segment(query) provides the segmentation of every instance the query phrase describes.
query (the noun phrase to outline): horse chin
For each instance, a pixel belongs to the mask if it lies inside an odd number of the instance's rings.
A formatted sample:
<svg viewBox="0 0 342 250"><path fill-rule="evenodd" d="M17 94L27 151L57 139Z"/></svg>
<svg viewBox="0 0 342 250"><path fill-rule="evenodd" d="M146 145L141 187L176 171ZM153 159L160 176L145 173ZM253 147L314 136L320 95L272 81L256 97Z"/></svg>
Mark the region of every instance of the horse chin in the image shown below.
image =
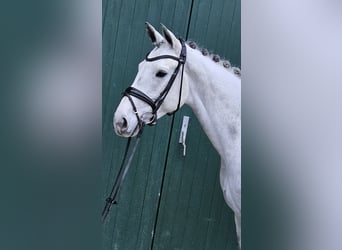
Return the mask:
<svg viewBox="0 0 342 250"><path fill-rule="evenodd" d="M132 132L128 134L125 134L124 137L136 137L138 135L139 131L138 127L137 129L136 129Z"/></svg>
<svg viewBox="0 0 342 250"><path fill-rule="evenodd" d="M135 126L129 127L128 128L124 130L120 130L120 129L114 126L114 130L117 135L119 136L128 138L129 137L133 137L137 136L139 132L139 128L137 127L137 123Z"/></svg>
<svg viewBox="0 0 342 250"><path fill-rule="evenodd" d="M139 131L132 132L134 133L130 132L127 132L121 133L117 131L115 131L118 136L129 138L127 137L133 137L137 136L138 132Z"/></svg>

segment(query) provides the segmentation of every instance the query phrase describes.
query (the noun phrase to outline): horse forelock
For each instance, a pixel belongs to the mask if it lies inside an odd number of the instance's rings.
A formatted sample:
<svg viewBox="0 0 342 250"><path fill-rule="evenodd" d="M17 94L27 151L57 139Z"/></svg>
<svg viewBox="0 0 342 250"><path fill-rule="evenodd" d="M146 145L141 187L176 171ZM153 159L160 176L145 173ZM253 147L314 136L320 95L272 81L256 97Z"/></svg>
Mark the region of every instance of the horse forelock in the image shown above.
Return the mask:
<svg viewBox="0 0 342 250"><path fill-rule="evenodd" d="M241 70L239 67L233 66L231 65L230 61L225 59L221 59L219 55L211 53L205 48L202 48L197 45L196 42L192 41L188 41L185 43L187 43L189 47L200 52L204 56L212 59L213 62L218 63L219 63L225 68L235 75L239 77L241 77Z"/></svg>

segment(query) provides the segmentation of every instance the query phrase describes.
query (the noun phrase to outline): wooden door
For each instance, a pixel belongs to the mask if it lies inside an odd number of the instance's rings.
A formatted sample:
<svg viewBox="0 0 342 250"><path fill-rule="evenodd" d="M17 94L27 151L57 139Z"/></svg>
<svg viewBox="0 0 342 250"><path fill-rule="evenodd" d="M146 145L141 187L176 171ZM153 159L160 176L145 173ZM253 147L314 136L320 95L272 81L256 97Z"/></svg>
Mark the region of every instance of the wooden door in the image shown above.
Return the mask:
<svg viewBox="0 0 342 250"><path fill-rule="evenodd" d="M186 249L236 249L235 225L232 212L224 202L219 183L219 158L203 131L196 118L188 107L184 107L173 117L165 117L159 120L156 126L146 128L130 170L127 176L119 197L119 204L112 207L108 220L103 228L103 249ZM236 0L207 0L178 0L172 1L149 0L145 1L133 0L103 0L103 160L103 201L109 193L119 167L127 139L114 135L112 124L113 113L121 98L121 92L134 80L138 64L152 48L150 41L146 34L144 22L148 21L157 28L159 23L163 23L178 36L196 41L202 46L228 59L235 65L240 66L240 1ZM187 152L185 157L182 156L182 147L178 141L183 114L191 117L187 138Z"/></svg>

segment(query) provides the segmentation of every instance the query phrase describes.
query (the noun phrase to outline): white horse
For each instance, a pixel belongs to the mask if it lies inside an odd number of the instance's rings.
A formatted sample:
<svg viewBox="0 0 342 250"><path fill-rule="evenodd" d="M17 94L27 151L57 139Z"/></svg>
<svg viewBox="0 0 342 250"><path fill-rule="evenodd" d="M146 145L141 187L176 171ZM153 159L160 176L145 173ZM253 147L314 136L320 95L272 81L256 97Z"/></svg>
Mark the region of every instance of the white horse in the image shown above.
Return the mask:
<svg viewBox="0 0 342 250"><path fill-rule="evenodd" d="M139 70L131 87L127 89L115 113L113 121L115 131L118 135L126 137L136 136L143 125L152 123L166 114L178 110L182 105L186 104L190 106L200 122L206 134L221 157L220 182L226 203L234 212L238 243L241 249L241 86L240 71L236 68L232 68L227 61L221 61L218 56L211 56L207 50L199 50L194 43L186 45L162 24L163 35L157 32L155 28L146 22L147 31L155 47L146 58L139 65ZM186 53L186 59L185 64L183 58ZM172 77L174 81L170 85Z"/></svg>

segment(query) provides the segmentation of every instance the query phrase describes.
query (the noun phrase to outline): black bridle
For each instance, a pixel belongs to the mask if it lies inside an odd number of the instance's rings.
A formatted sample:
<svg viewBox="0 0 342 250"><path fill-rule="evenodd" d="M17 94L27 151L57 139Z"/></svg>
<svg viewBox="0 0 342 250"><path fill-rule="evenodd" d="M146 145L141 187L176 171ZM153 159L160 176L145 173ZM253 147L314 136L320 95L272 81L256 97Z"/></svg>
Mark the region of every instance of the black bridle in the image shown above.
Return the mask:
<svg viewBox="0 0 342 250"><path fill-rule="evenodd" d="M157 112L164 101L172 86L178 74L181 67L182 67L180 89L179 94L179 98L177 108L172 112L167 114L171 115L177 111L178 111L180 107L182 90L183 81L184 65L186 61L186 47L185 43L183 39L179 38L182 47L181 49L180 56L176 57L171 55L165 55L157 56L152 58L148 58L149 54L147 54L145 60L149 62L155 61L163 59L170 59L174 60L178 62L178 64L170 78L166 86L159 96L154 100L147 95L141 91L133 87L128 87L123 93L129 100L132 106L134 112L137 118L139 131L141 131L144 125L155 125L157 118ZM147 104L151 107L152 111L152 117L149 122L143 122L139 115L135 104L132 98L132 96L139 99Z"/></svg>
<svg viewBox="0 0 342 250"><path fill-rule="evenodd" d="M123 159L117 176L109 196L106 200L105 206L102 212L102 222L104 223L112 205L113 204L117 204L116 198L120 190L125 177L131 164L132 159L136 150L138 144L143 130L144 125L155 125L157 118L157 112L170 90L176 78L181 66L182 66L181 81L180 85L179 98L177 108L172 112L167 114L173 114L180 109L183 80L184 66L186 59L186 47L185 42L181 39L179 39L182 47L181 52L179 57L168 55L157 56L152 58L148 58L148 53L145 59L147 61L154 61L164 59L170 59L174 60L178 62L178 64L170 78L166 86L159 96L154 100L141 91L133 87L129 87L124 91L123 95L127 97L131 104L138 121L138 124L132 134L132 136L138 127L139 132L133 148L130 147L131 137L129 137ZM141 119L139 115L135 104L133 100L132 96L137 98L148 104L152 110L152 117L150 121L146 123Z"/></svg>

